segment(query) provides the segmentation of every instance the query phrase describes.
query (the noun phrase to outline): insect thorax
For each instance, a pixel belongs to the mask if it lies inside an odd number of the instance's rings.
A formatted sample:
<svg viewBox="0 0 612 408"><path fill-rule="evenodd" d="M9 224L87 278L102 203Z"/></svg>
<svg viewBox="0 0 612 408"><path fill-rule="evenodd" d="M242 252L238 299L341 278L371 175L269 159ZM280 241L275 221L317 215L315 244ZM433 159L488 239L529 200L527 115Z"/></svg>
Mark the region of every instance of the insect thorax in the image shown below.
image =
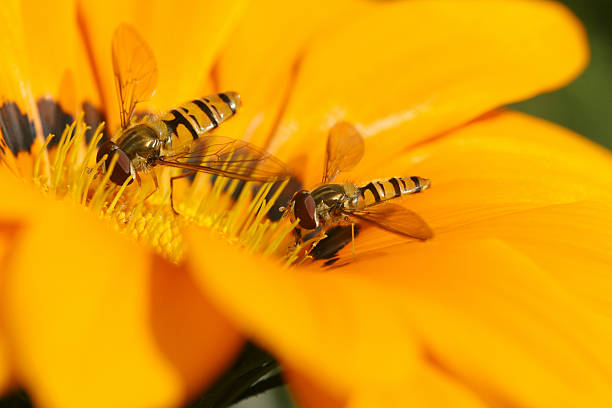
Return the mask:
<svg viewBox="0 0 612 408"><path fill-rule="evenodd" d="M353 209L358 203L359 196L354 185L347 183L341 184L325 184L320 186L315 189L311 193L316 205L317 212L321 220L327 223L334 221L337 217L341 216L342 209L347 208Z"/></svg>
<svg viewBox="0 0 612 408"><path fill-rule="evenodd" d="M143 123L130 126L121 132L116 142L119 147L128 157L132 163L136 171L146 171L151 163L160 156L160 152L164 142L165 135L160 134L160 129L147 123Z"/></svg>

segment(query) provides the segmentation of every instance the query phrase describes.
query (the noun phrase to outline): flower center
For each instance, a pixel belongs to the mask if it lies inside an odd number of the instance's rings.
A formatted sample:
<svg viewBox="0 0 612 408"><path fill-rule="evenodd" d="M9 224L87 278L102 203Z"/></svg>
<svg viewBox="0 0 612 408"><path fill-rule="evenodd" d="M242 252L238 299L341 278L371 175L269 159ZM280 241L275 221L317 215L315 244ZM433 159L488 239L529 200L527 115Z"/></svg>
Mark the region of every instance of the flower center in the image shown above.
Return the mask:
<svg viewBox="0 0 612 408"><path fill-rule="evenodd" d="M301 262L306 258L305 244L294 246L292 235L295 224L284 218L274 223L267 216L287 182L282 183L273 190L273 183L256 184L200 173L191 180L184 178L174 183L174 203L180 215L176 217L171 208L169 178L180 174L180 169L163 168L157 169L161 187L154 194L150 194L155 188L147 174L140 174L143 181L141 186L136 183L129 184L129 178L120 186L108 182L119 155L114 155L105 173L101 169L106 157L102 157L99 163L95 161L97 146L102 138L103 123L98 127L88 143L85 137L87 127L81 117L66 128L60 137L56 148L46 151L54 135L49 135L35 161L33 168L33 182L44 192L58 199L68 199L85 206L113 224L120 230L151 246L166 258L174 262L180 261L184 251L181 231L188 225L197 225L212 229L229 242L242 246L249 251L282 258L289 264Z"/></svg>

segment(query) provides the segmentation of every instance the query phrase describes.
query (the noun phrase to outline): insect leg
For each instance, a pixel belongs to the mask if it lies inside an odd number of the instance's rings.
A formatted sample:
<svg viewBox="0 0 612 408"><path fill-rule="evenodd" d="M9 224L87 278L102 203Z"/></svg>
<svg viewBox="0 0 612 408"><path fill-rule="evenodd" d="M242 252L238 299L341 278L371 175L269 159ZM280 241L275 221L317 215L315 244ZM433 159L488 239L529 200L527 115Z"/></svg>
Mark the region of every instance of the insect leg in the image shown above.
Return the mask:
<svg viewBox="0 0 612 408"><path fill-rule="evenodd" d="M144 198L143 202L150 198L153 194L159 190L159 186L157 177L155 172L151 172L152 176L155 186L155 189L151 192ZM140 182L139 180L139 184L140 186Z"/></svg>
<svg viewBox="0 0 612 408"><path fill-rule="evenodd" d="M196 171L189 171L178 176L174 176L170 178L171 190L170 195L171 203L171 207L175 215L179 215L174 206L173 194L174 186L173 188L174 182L177 178L178 179L190 176L196 173Z"/></svg>

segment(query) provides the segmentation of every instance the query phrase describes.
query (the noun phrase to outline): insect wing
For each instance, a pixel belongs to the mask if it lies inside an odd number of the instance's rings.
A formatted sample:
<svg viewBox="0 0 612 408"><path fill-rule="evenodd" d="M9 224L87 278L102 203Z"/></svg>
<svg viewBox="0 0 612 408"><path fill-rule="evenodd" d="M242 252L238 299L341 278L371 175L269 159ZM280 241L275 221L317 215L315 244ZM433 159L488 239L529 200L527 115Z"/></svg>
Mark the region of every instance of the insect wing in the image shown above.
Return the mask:
<svg viewBox="0 0 612 408"><path fill-rule="evenodd" d="M362 211L358 211L347 213L348 215L373 224L388 231L402 235L422 240L431 239L434 235L432 230L422 218L417 214L399 205L388 203L374 206Z"/></svg>
<svg viewBox="0 0 612 408"><path fill-rule="evenodd" d="M329 133L326 152L325 168L322 183L328 183L334 180L338 173L352 169L361 159L364 153L364 142L362 137L354 126L346 122L339 122L333 126Z"/></svg>
<svg viewBox="0 0 612 408"><path fill-rule="evenodd" d="M248 181L269 182L283 180L290 177L290 172L285 164L269 153L250 143L232 138L216 135L208 135L193 141L189 149L181 153L163 156L157 160L159 164L191 170L200 171Z"/></svg>
<svg viewBox="0 0 612 408"><path fill-rule="evenodd" d="M137 103L148 100L153 96L156 88L158 73L155 57L152 50L148 45L130 25L122 23L115 30L112 41L112 61L119 104L121 124L122 128L126 128L129 124Z"/></svg>

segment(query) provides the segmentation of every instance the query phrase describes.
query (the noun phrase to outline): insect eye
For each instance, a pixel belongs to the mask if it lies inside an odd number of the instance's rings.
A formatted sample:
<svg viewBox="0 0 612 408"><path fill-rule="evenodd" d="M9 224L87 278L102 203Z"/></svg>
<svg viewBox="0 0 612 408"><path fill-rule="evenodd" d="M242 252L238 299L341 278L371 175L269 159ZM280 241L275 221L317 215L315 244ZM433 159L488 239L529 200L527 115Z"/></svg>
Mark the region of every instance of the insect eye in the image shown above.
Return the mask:
<svg viewBox="0 0 612 408"><path fill-rule="evenodd" d="M295 193L292 199L294 203L294 211L295 217L300 219L299 227L306 229L314 229L318 227L316 211L316 206L314 200L309 192L305 190L302 190Z"/></svg>
<svg viewBox="0 0 612 408"><path fill-rule="evenodd" d="M96 161L100 161L104 155L107 155L104 165L104 170L108 169L114 156L117 155L118 157L112 172L110 176L110 180L117 185L122 185L126 180L132 176L132 165L127 155L112 141L107 141L100 145L96 158ZM132 180L127 184L130 184L134 181Z"/></svg>

